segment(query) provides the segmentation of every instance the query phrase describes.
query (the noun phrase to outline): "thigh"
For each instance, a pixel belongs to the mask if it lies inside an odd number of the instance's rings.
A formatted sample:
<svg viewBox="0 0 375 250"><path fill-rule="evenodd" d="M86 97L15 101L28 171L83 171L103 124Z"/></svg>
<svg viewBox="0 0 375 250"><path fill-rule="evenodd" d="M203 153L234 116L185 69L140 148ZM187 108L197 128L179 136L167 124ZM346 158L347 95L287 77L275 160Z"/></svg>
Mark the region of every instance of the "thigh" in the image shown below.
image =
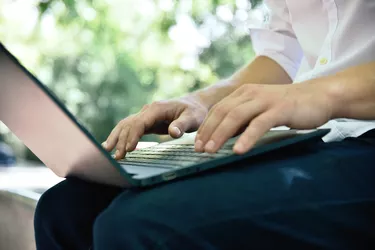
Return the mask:
<svg viewBox="0 0 375 250"><path fill-rule="evenodd" d="M61 182L44 193L39 201L36 209L34 222L35 226L35 233L37 248L41 250L66 249L74 250L77 249L88 249L92 244L92 229L95 219L111 202L122 190L118 188L87 182L77 179L72 178Z"/></svg>
<svg viewBox="0 0 375 250"><path fill-rule="evenodd" d="M242 163L205 174L145 190L133 190L119 195L104 213L100 216L95 225L95 242L97 249L159 249L230 249L271 248L281 246L309 249L326 247L340 249L353 247L366 248L367 244L373 244L374 198L375 185L374 178L375 146L359 140L345 140L345 141L325 144L317 142L308 146L297 146L264 155Z"/></svg>

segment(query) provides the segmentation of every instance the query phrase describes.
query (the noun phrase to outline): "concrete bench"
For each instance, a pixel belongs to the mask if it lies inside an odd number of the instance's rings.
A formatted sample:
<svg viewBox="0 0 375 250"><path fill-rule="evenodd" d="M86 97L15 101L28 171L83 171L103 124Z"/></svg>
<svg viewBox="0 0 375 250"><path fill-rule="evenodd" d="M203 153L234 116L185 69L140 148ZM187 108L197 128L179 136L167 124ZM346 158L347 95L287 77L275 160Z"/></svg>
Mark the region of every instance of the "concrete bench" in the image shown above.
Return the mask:
<svg viewBox="0 0 375 250"><path fill-rule="evenodd" d="M13 167L0 167L0 249L19 250L35 250L33 220L36 204L42 193L48 188L62 180L54 175L50 170L44 167L27 166L26 165Z"/></svg>
<svg viewBox="0 0 375 250"><path fill-rule="evenodd" d="M33 219L35 208L37 201L33 195L30 197L23 193L1 190L0 195L0 249L23 250L32 250L36 249L34 240Z"/></svg>

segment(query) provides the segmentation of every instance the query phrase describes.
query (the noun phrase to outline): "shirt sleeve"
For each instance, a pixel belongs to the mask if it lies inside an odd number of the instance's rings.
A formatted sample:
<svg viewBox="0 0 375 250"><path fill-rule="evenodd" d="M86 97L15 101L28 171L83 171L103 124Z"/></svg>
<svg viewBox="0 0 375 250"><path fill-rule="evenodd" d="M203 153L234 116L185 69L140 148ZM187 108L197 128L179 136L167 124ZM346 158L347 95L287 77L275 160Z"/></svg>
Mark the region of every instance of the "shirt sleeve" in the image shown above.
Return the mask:
<svg viewBox="0 0 375 250"><path fill-rule="evenodd" d="M249 29L252 42L253 48L257 56L266 56L277 62L289 75L293 79L295 78L303 56L303 52L292 27L290 20L289 12L285 2L285 0L264 0L264 8L267 14L264 17L262 22L257 22L250 19L249 25Z"/></svg>

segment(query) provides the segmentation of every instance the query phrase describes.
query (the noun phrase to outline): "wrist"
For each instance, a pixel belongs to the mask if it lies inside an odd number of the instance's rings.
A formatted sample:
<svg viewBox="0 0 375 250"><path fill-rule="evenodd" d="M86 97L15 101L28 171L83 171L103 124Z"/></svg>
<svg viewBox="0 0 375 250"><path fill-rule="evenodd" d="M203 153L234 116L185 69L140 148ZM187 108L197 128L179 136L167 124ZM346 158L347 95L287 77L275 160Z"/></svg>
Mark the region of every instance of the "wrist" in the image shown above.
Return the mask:
<svg viewBox="0 0 375 250"><path fill-rule="evenodd" d="M318 85L321 90L320 92L323 96L326 102L326 108L330 110L330 119L342 118L345 117L345 107L347 107L343 99L345 91L343 84L341 84L342 79L340 79L336 76L328 76L326 77L319 78L312 80L313 83Z"/></svg>
<svg viewBox="0 0 375 250"><path fill-rule="evenodd" d="M195 98L203 105L208 109L209 109L213 106L218 102L233 92L240 85L235 82L235 81L228 80L224 80L215 84L203 89L197 91L190 94L191 96Z"/></svg>
<svg viewBox="0 0 375 250"><path fill-rule="evenodd" d="M323 78L327 80L321 82L326 84L327 88L327 94L331 100L332 112L332 118L346 118L363 120L374 119L375 101L374 103L375 84L374 69L375 63L369 63L367 64L361 65L350 68L331 76Z"/></svg>

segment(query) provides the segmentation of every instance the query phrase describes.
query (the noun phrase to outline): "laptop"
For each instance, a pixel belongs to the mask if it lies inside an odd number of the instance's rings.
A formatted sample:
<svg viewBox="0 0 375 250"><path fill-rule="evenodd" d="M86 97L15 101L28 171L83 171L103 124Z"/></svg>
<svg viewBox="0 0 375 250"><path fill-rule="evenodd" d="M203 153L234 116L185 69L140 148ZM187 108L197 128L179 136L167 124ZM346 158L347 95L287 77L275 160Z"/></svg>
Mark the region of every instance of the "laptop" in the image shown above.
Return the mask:
<svg viewBox="0 0 375 250"><path fill-rule="evenodd" d="M39 81L0 43L0 120L49 168L60 177L76 177L95 182L124 187L148 186L170 181L216 168L232 165L239 161L285 147L314 140L318 140L330 131L329 129L303 130L272 130L259 140L253 149L242 155L235 155L232 150L236 138L231 138L216 154L200 153L194 152L194 134L189 134L181 138L147 148L136 150L130 153L122 161L115 161L110 153L106 152L82 124L78 121L49 89Z"/></svg>

